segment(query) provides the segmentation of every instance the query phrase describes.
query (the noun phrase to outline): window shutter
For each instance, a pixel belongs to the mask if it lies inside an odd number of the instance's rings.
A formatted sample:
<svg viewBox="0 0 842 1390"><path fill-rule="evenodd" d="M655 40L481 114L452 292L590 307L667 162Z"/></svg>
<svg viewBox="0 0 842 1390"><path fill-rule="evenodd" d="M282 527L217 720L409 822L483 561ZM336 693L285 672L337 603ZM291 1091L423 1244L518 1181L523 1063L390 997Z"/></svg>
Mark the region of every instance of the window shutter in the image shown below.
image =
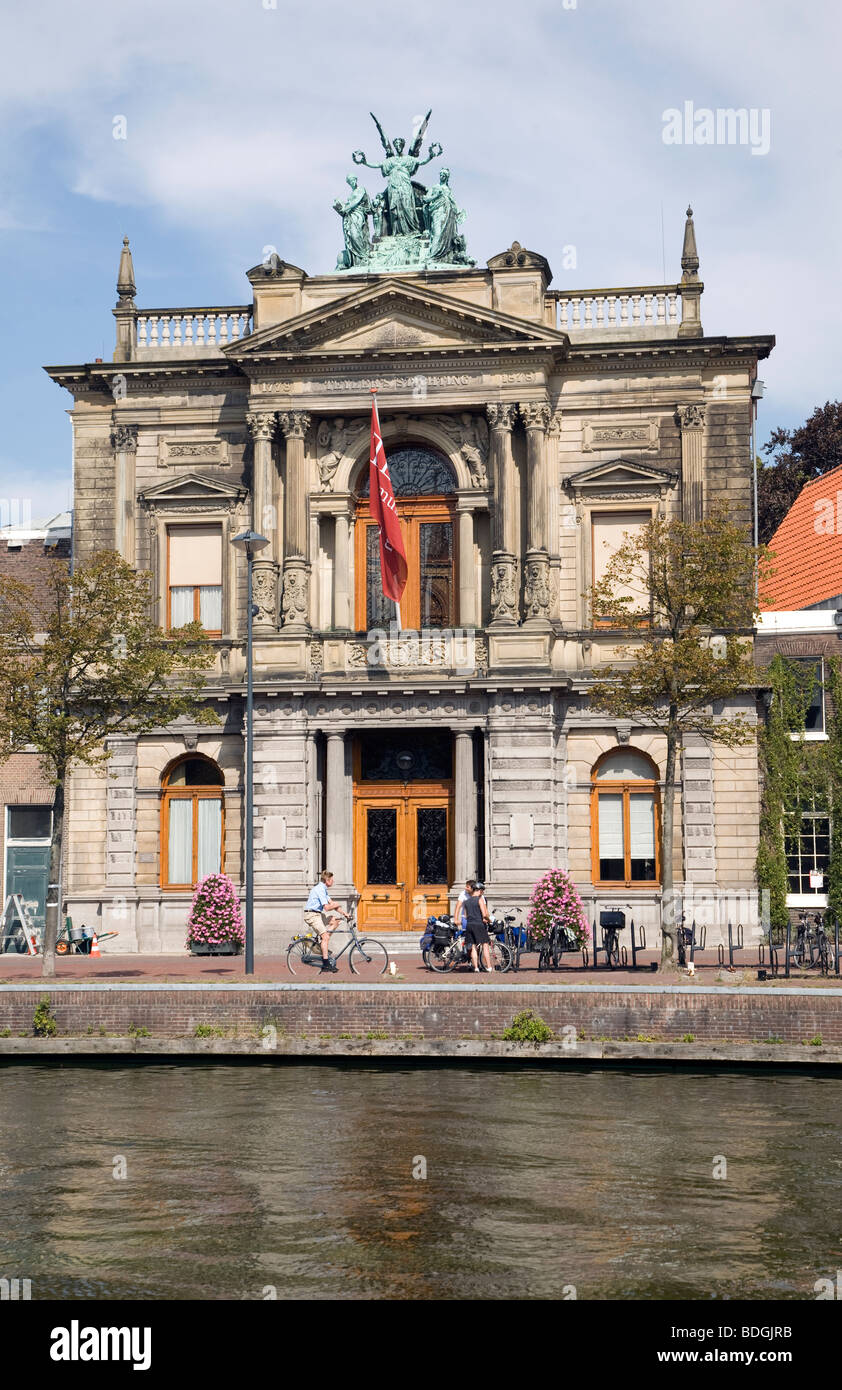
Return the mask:
<svg viewBox="0 0 842 1390"><path fill-rule="evenodd" d="M222 582L222 539L220 526L177 526L169 528L169 586L219 586Z"/></svg>

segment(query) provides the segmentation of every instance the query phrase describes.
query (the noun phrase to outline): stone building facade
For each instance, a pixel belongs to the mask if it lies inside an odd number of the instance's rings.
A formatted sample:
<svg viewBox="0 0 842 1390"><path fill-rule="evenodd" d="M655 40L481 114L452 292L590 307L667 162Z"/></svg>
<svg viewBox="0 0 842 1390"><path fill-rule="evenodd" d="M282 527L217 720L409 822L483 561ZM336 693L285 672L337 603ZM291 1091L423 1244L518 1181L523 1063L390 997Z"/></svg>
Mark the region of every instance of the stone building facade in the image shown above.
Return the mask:
<svg viewBox="0 0 842 1390"><path fill-rule="evenodd" d="M195 877L218 863L242 887L246 563L229 540L249 523L270 541L255 563L255 914L257 951L273 950L300 924L305 891L326 862L335 872L337 896L361 891L361 919L373 929L414 928L476 872L496 905L524 904L537 877L553 864L569 868L590 911L617 904L650 924L656 919L660 872L653 840L664 768L664 743L653 730L609 721L588 709L588 684L617 649L618 633L593 626L584 594L622 534L655 514L699 517L715 498L727 496L736 516L750 522L750 395L772 337L705 337L693 220L687 217L680 282L615 290L555 291L547 259L515 243L484 266L377 273L353 268L314 277L275 256L248 272L251 303L200 309L138 309L128 243L120 262L115 360L46 369L73 396L76 557L110 546L151 573L160 625L197 613L212 636L217 658L206 692L221 717L218 727L179 725L138 740L115 740L111 776L74 775L68 801L67 906L73 917L117 928L120 949L179 950ZM675 878L706 892L752 892L758 806L755 750L686 748L675 852ZM381 595L367 494L371 388L377 389L384 440L407 542L410 573L399 625Z"/></svg>

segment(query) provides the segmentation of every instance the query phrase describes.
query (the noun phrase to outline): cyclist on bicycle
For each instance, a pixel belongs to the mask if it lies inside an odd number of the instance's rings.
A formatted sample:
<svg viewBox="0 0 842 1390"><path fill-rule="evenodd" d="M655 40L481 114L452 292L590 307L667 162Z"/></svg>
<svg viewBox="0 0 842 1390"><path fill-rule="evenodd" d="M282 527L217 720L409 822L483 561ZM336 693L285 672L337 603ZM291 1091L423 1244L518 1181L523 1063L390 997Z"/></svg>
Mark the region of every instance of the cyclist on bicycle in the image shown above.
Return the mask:
<svg viewBox="0 0 842 1390"><path fill-rule="evenodd" d="M310 891L304 910L304 919L306 926L318 935L322 957L322 972L339 973L329 950L330 934L339 927L339 914L347 920L350 915L336 902L331 899L330 892L334 879L333 871L323 870L318 881Z"/></svg>

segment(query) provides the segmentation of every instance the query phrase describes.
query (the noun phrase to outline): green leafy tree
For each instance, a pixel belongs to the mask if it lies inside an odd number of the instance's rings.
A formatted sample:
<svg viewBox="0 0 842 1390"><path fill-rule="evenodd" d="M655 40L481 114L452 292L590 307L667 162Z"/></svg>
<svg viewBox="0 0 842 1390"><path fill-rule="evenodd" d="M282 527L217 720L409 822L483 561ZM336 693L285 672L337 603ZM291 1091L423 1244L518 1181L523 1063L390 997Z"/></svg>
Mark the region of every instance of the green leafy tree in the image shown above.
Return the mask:
<svg viewBox="0 0 842 1390"><path fill-rule="evenodd" d="M773 461L764 464L757 460L758 506L758 535L762 543L768 542L798 497L805 484L842 464L842 401L828 402L815 409L804 425L794 430L776 428L762 450Z"/></svg>
<svg viewBox="0 0 842 1390"><path fill-rule="evenodd" d="M681 915L674 888L673 863L675 790L684 736L692 733L732 748L755 741L755 723L748 711L724 716L718 705L757 686L757 674L752 657L755 566L765 563L765 552L752 548L745 528L730 521L726 504L718 504L702 522L654 518L636 534L627 536L610 559L602 579L588 591L594 625L619 628L618 662L601 669L589 692L591 708L659 730L667 742L660 838L662 874L661 931L661 970L677 970L677 933Z"/></svg>
<svg viewBox="0 0 842 1390"><path fill-rule="evenodd" d="M114 734L136 735L167 726L185 714L202 723L215 723L219 717L201 699L205 671L213 661L213 649L197 622L166 635L150 618L150 574L135 571L113 551L103 551L72 573L53 565L36 586L0 577L0 629L5 637L4 660L0 668L0 723L9 736L0 749L0 761L27 747L38 753L46 777L54 787L52 843L43 949L43 975L53 976L60 904L60 872L67 773L75 766L104 770L110 757L105 741Z"/></svg>

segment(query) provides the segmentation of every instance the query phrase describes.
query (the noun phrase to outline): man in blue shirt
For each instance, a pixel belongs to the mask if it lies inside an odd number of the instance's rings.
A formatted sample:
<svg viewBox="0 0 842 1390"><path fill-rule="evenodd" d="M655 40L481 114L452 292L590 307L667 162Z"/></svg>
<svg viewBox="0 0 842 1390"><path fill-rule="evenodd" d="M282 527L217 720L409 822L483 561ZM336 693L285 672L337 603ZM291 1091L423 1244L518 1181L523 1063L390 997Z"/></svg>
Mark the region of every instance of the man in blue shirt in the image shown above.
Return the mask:
<svg viewBox="0 0 842 1390"><path fill-rule="evenodd" d="M330 898L330 891L335 877L331 871L325 870L320 875L319 880L311 890L305 906L304 916L305 924L319 936L322 958L322 972L337 973L337 968L331 957L329 949L329 935L339 926L339 917L331 914L338 913L347 920L350 915Z"/></svg>

